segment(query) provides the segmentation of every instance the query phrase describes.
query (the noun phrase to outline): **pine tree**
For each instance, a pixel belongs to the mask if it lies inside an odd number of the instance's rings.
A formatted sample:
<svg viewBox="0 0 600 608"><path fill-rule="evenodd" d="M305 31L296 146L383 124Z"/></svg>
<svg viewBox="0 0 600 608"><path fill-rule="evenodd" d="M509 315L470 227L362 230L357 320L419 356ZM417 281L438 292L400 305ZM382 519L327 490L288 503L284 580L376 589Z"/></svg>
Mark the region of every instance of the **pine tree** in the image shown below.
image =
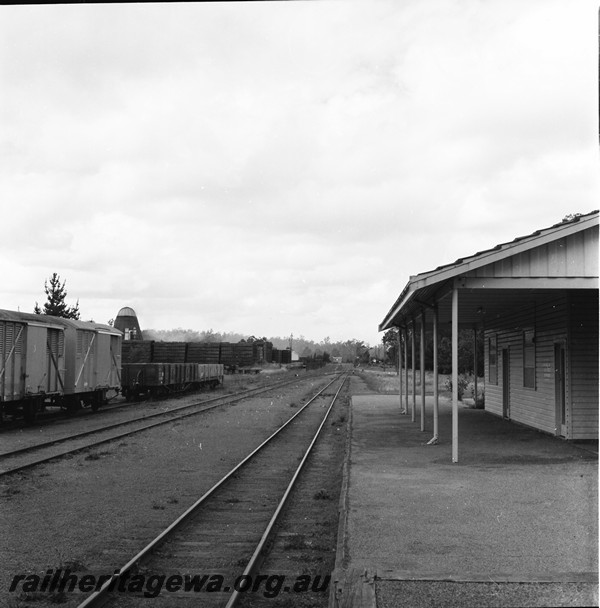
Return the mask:
<svg viewBox="0 0 600 608"><path fill-rule="evenodd" d="M37 302L35 303L34 314L42 314L71 319L80 320L79 304L78 300L75 306L69 307L65 301L67 294L65 288L66 280L61 283L60 277L57 273L53 273L49 280L44 283L44 289L47 296L47 301L41 310Z"/></svg>

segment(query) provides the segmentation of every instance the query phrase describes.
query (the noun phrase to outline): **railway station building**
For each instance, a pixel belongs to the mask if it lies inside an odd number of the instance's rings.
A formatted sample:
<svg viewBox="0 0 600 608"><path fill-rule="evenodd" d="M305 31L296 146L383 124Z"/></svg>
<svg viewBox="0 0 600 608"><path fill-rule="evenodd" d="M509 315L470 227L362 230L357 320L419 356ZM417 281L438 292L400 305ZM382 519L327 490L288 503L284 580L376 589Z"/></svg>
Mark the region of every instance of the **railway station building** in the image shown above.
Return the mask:
<svg viewBox="0 0 600 608"><path fill-rule="evenodd" d="M437 438L437 357L435 353L439 328L451 326L452 333L452 461L458 461L458 329L468 328L484 334L484 366L485 410L500 417L570 440L598 440L599 385L598 210L565 221L421 274L412 276L378 327L381 332L397 326L405 344L419 331L423 342L426 330L433 333L434 353L434 443ZM421 418L423 422L425 400L423 396ZM421 370L425 366L421 348Z"/></svg>

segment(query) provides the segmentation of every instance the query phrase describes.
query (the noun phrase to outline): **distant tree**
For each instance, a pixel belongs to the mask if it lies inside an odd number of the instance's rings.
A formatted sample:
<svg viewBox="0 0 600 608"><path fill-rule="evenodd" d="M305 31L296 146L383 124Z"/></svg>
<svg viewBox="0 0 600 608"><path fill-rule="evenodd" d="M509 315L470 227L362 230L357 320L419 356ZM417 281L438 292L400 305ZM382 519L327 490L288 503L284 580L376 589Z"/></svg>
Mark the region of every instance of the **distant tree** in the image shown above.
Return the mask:
<svg viewBox="0 0 600 608"><path fill-rule="evenodd" d="M398 328L390 328L384 335L382 339L385 349L385 356L389 362L397 368L398 366Z"/></svg>
<svg viewBox="0 0 600 608"><path fill-rule="evenodd" d="M43 309L40 309L37 300L34 308L34 314L42 314L71 319L80 320L79 301L73 306L67 306L65 301L67 294L65 287L66 285L66 280L61 283L60 277L57 273L53 273L49 280L45 281L44 285L44 289L47 296L47 300L44 305Z"/></svg>
<svg viewBox="0 0 600 608"><path fill-rule="evenodd" d="M212 328L202 332L201 337L201 341L208 342L216 342L221 341L221 337L214 332Z"/></svg>
<svg viewBox="0 0 600 608"><path fill-rule="evenodd" d="M472 373L474 368L473 331L468 329L460 329L458 333L458 373ZM439 372L443 374L449 374L452 370L452 347L451 330L448 329L440 332L438 348L438 362ZM483 375L484 365L484 346L483 331L477 331L477 366L479 375ZM426 349L426 365L427 369L432 369L433 363L432 344L428 343Z"/></svg>
<svg viewBox="0 0 600 608"><path fill-rule="evenodd" d="M474 367L473 331L469 329L460 329L458 333L458 373L471 373ZM438 331L438 371L442 374L449 374L452 370L452 333L450 328L443 328ZM397 328L392 328L385 333L383 339L388 360L397 366L398 357ZM412 368L412 334L410 329L407 335L402 336L403 349L402 354L402 366ZM425 370L433 370L433 331L427 330L425 337ZM479 330L477 334L477 363L478 373L482 376L484 368L484 346L483 331ZM417 326L414 336L415 342L415 368L420 369L420 330ZM406 361L404 357L404 344L406 340Z"/></svg>
<svg viewBox="0 0 600 608"><path fill-rule="evenodd" d="M368 365L370 361L371 354L369 349L361 340L356 343L356 358L360 364L364 365Z"/></svg>

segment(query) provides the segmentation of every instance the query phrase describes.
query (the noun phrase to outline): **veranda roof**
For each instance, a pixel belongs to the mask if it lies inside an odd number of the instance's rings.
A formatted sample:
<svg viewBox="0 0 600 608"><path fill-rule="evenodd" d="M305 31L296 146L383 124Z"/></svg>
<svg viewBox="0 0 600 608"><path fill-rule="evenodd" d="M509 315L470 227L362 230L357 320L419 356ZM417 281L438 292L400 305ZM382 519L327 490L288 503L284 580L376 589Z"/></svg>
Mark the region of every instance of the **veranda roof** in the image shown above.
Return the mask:
<svg viewBox="0 0 600 608"><path fill-rule="evenodd" d="M451 319L451 293L455 287L461 289L458 325L472 327L498 316L507 309L521 305L528 292L538 294L559 289L598 289L598 229L599 211L589 213L498 245L427 272L412 276L379 326L380 332L395 326L402 327L431 307L436 306L440 323L449 323Z"/></svg>

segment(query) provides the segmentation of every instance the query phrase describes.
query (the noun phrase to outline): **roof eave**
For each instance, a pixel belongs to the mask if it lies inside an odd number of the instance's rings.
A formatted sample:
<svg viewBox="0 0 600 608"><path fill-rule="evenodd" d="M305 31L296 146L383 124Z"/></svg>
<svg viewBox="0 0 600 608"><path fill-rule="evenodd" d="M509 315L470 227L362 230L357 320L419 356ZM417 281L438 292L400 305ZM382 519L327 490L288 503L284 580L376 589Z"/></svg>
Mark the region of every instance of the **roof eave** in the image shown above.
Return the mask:
<svg viewBox="0 0 600 608"><path fill-rule="evenodd" d="M395 326L394 320L400 312L414 297L417 292L423 288L449 280L455 279L465 273L552 241L589 228L598 225L599 221L598 211L594 211L589 214L579 217L574 220L553 226L547 229L539 230L527 237L520 237L508 243L501 244L491 249L460 260L452 264L443 266L431 271L412 276L396 301L379 326L379 332Z"/></svg>
<svg viewBox="0 0 600 608"><path fill-rule="evenodd" d="M416 290L412 289L414 277L411 278L405 287L394 305L388 312L384 319L379 326L379 331L384 331L395 326L393 321L396 316L408 303L413 297Z"/></svg>

